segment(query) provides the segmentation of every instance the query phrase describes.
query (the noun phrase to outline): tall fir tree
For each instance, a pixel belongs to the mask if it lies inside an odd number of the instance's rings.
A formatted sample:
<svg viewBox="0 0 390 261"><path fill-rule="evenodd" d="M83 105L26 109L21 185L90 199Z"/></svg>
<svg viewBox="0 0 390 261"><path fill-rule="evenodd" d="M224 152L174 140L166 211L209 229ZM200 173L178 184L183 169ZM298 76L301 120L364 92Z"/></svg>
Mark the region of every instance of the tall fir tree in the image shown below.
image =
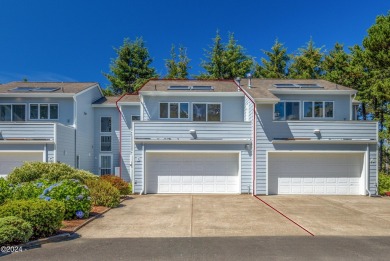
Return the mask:
<svg viewBox="0 0 390 261"><path fill-rule="evenodd" d="M322 48L316 48L314 41L310 39L305 48L298 48L298 54L291 56L292 62L289 69L289 78L306 79L315 79L320 78L322 74L322 70L321 66L323 55Z"/></svg>
<svg viewBox="0 0 390 261"><path fill-rule="evenodd" d="M287 50L282 43L281 43L276 38L274 45L271 47L271 51L267 51L263 50L263 52L268 58L261 58L261 65L257 65L254 73L254 77L259 78L277 78L279 79L286 78L287 74L287 64L290 59L287 53Z"/></svg>
<svg viewBox="0 0 390 261"><path fill-rule="evenodd" d="M109 94L117 95L119 94L136 92L146 81L157 76L155 69L151 67L152 59L149 54L148 50L145 46L145 43L142 38L138 38L134 41L130 41L127 37L120 48L114 48L117 54L117 58L111 62L110 67L111 74L103 73L111 83L107 92Z"/></svg>
<svg viewBox="0 0 390 261"><path fill-rule="evenodd" d="M323 78L327 80L338 84L343 85L349 86L349 77L348 79L349 74L348 69L350 62L351 56L346 53L342 44L336 43L333 49L328 53L330 54L325 55L322 64Z"/></svg>
<svg viewBox="0 0 390 261"><path fill-rule="evenodd" d="M171 50L171 58L165 61L165 65L168 71L166 76L164 77L167 79L188 79L189 72L187 71L191 68L189 65L190 60L187 56L186 52L187 48L180 46L179 49L179 55L177 56L176 52L175 47L176 46L172 45Z"/></svg>
<svg viewBox="0 0 390 261"><path fill-rule="evenodd" d="M244 77L246 73L250 72L253 66L253 61L251 57L245 54L245 51L243 47L237 43L233 33L229 34L229 40L227 44L222 43L222 39L218 31L217 32L216 36L213 40L213 45L209 50L205 50L206 61L202 61L202 66L206 72L199 75L197 78L202 79L232 79L238 77Z"/></svg>

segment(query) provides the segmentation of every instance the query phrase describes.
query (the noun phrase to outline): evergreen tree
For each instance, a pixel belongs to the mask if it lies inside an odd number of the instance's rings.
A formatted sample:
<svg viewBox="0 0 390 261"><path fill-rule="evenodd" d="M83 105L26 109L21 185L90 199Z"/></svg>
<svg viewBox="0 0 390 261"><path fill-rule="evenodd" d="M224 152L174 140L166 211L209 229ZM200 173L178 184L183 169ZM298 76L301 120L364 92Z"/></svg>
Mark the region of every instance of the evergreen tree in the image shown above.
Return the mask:
<svg viewBox="0 0 390 261"><path fill-rule="evenodd" d="M323 78L329 81L339 84L348 86L349 84L348 79L349 81L348 75L349 77L348 69L350 62L351 57L345 52L342 44L336 43L333 49L329 53L327 56L326 54L322 63L322 68L324 73Z"/></svg>
<svg viewBox="0 0 390 261"><path fill-rule="evenodd" d="M305 47L298 50L298 54L291 57L292 62L289 69L289 77L293 78L304 79L316 79L321 77L322 73L321 64L323 56L322 48L317 48L314 43L311 38Z"/></svg>
<svg viewBox="0 0 390 261"><path fill-rule="evenodd" d="M176 54L175 47L176 46L172 45L171 50L171 58L166 60L165 65L168 71L167 75L164 77L167 79L188 79L188 71L191 67L188 65L190 61L190 60L187 56L186 52L186 48L181 46L179 47L179 51L178 60Z"/></svg>
<svg viewBox="0 0 390 261"><path fill-rule="evenodd" d="M132 93L138 90L148 79L157 77L157 75L154 68L150 67L152 60L142 38L137 38L134 42L126 38L122 46L115 50L117 54L117 58L111 62L110 68L111 74L104 73L104 74L110 82L109 90L115 95L126 93ZM111 92L107 91L108 95Z"/></svg>
<svg viewBox="0 0 390 261"><path fill-rule="evenodd" d="M280 79L282 78L286 78L287 70L287 64L290 58L287 53L287 49L276 38L274 45L271 47L271 51L267 51L263 50L263 53L267 56L268 60L262 57L261 61L262 65L257 65L254 73L254 77L259 78L276 78Z"/></svg>
<svg viewBox="0 0 390 261"><path fill-rule="evenodd" d="M245 50L242 46L238 44L234 37L233 33L229 34L229 40L227 44L222 44L222 39L218 31L217 32L216 36L213 40L213 45L210 49L205 51L207 60L202 62L202 67L207 71L196 78L205 79L232 79L236 77L243 77L252 69L253 65L253 61L251 57L245 54Z"/></svg>

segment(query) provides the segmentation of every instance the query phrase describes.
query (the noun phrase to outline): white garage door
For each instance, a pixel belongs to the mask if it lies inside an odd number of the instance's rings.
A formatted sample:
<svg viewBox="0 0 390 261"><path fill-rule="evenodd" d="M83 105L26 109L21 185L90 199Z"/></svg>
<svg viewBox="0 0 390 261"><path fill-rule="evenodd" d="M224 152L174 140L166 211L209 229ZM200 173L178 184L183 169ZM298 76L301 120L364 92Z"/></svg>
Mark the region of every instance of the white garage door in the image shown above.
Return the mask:
<svg viewBox="0 0 390 261"><path fill-rule="evenodd" d="M5 176L9 174L15 167L19 167L20 166L26 161L43 161L43 153L41 152L0 152L0 176Z"/></svg>
<svg viewBox="0 0 390 261"><path fill-rule="evenodd" d="M172 153L168 152L160 153L151 153L147 153L145 170L146 180L146 193L239 193L239 158L238 153Z"/></svg>
<svg viewBox="0 0 390 261"><path fill-rule="evenodd" d="M354 195L365 194L362 190L363 180L362 176L364 157L363 153L269 153L268 176L268 194L323 194L346 195Z"/></svg>

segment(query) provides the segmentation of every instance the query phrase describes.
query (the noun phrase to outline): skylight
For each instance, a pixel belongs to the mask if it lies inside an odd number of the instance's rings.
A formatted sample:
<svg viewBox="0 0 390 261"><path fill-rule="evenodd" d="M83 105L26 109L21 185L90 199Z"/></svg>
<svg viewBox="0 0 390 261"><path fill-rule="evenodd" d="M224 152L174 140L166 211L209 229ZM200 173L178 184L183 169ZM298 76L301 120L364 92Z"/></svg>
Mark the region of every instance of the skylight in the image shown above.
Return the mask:
<svg viewBox="0 0 390 261"><path fill-rule="evenodd" d="M297 88L299 87L294 84L274 84L275 87L280 88Z"/></svg>
<svg viewBox="0 0 390 261"><path fill-rule="evenodd" d="M303 84L297 83L299 84L286 84L282 83L284 84L275 84L273 85L277 88L323 88L323 87L315 83Z"/></svg>
<svg viewBox="0 0 390 261"><path fill-rule="evenodd" d="M198 85L200 86L170 86L169 85L168 90L196 90L207 91L214 90L214 87L212 86L202 86Z"/></svg>
<svg viewBox="0 0 390 261"><path fill-rule="evenodd" d="M215 89L211 86L192 86L192 88L190 89L195 90L213 90Z"/></svg>
<svg viewBox="0 0 390 261"><path fill-rule="evenodd" d="M11 92L53 92L58 90L61 88L53 87L15 87L15 88L8 90Z"/></svg>
<svg viewBox="0 0 390 261"><path fill-rule="evenodd" d="M168 90L188 90L191 88L188 86L170 86L169 85Z"/></svg>

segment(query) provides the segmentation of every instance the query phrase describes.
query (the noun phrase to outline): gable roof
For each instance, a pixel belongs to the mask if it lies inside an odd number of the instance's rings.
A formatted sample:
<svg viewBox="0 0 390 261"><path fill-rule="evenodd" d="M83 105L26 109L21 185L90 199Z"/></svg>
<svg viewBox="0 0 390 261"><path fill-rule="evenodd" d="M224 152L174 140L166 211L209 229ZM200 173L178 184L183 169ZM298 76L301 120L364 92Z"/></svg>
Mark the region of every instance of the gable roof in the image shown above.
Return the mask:
<svg viewBox="0 0 390 261"><path fill-rule="evenodd" d="M168 92L172 93L179 92L185 92L189 93L202 92L212 93L225 92L237 92L238 87L233 80L179 80L157 79L155 80L149 80L139 91L139 93L152 92ZM214 88L211 90L197 90L193 89L183 90L172 90L168 88L171 86L210 86Z"/></svg>
<svg viewBox="0 0 390 261"><path fill-rule="evenodd" d="M12 89L19 87L28 87L37 88L41 87L46 88L54 88L58 89L53 91L47 92L38 92L45 95L52 94L56 94L56 95L64 93L65 94L76 94L93 86L100 85L96 82L9 82L11 83L1 84L0 87L0 94L14 94L18 93L19 94L23 93L24 94L28 93L29 94L37 92L23 91L12 91Z"/></svg>
<svg viewBox="0 0 390 261"><path fill-rule="evenodd" d="M281 93L295 94L312 93L322 94L329 93L352 93L350 94L356 93L356 90L324 80L320 79L258 79L256 78L251 80L251 88L248 87L248 79L242 79L240 82L240 86L251 96L256 100L276 100L280 99L274 94ZM315 84L321 87L319 88L287 88L285 87L281 88L277 88L274 84Z"/></svg>

